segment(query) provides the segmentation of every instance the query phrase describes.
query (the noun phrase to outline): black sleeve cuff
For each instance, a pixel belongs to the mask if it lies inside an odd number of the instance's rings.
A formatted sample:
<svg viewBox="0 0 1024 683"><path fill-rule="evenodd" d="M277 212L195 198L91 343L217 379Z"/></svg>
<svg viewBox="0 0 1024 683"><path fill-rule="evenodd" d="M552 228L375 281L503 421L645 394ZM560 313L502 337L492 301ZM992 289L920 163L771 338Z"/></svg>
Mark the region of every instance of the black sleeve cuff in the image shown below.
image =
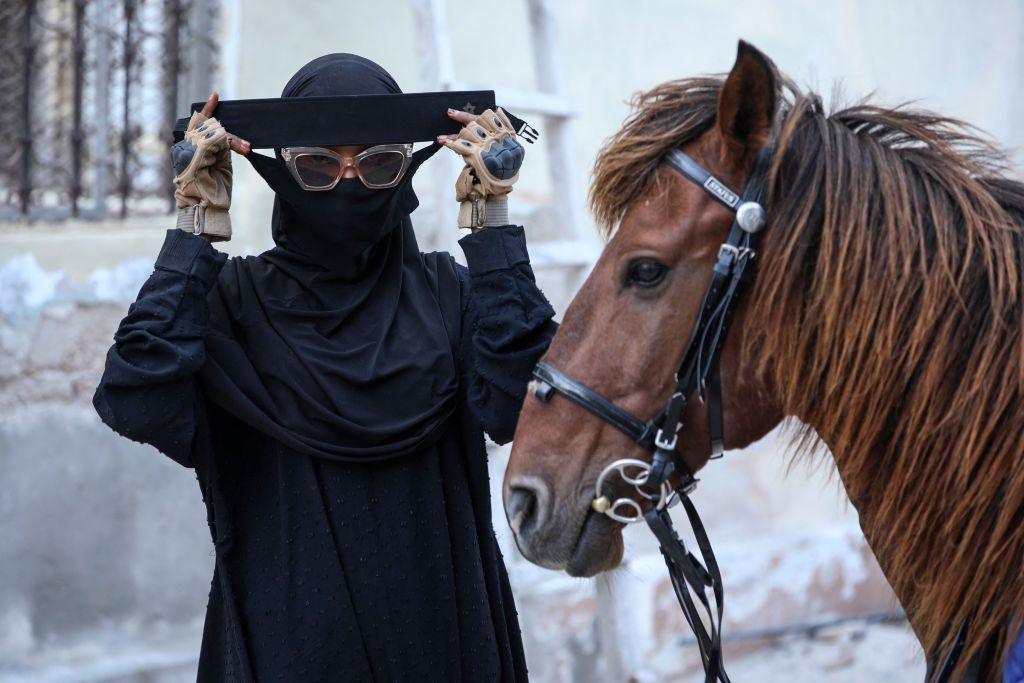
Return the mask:
<svg viewBox="0 0 1024 683"><path fill-rule="evenodd" d="M478 275L498 270L513 268L521 264L529 264L529 259L523 226L508 225L485 228L460 239L459 243L465 254L470 275Z"/></svg>
<svg viewBox="0 0 1024 683"><path fill-rule="evenodd" d="M226 255L214 249L208 240L188 232L175 228L168 230L163 246L155 262L156 268L198 278L208 290L212 287L227 257Z"/></svg>

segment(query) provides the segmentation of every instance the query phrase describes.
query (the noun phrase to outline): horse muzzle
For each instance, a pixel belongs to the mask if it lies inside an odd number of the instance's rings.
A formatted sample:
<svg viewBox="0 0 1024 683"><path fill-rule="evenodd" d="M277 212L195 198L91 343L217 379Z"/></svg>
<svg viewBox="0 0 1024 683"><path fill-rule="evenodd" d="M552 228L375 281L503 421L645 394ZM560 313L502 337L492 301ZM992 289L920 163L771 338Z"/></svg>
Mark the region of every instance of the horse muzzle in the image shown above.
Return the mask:
<svg viewBox="0 0 1024 683"><path fill-rule="evenodd" d="M506 516L521 554L531 562L548 569L565 571L573 576L590 576L615 566L622 560L622 542L619 527L607 517L592 511L592 495L580 496L571 501L560 501L545 481L538 477L518 474L508 481L504 493L504 503Z"/></svg>

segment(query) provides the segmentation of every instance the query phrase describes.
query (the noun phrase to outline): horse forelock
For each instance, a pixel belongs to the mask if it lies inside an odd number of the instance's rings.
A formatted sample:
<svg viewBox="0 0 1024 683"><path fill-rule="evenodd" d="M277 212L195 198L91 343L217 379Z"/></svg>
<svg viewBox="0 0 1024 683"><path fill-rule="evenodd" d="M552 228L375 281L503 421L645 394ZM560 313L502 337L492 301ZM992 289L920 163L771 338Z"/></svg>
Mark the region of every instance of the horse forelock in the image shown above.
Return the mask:
<svg viewBox="0 0 1024 683"><path fill-rule="evenodd" d="M768 226L745 321L745 355L779 391L787 411L808 425L797 433L798 453L810 452L818 434L827 441L867 536L927 652L945 652L960 621L971 617L961 668L993 637L998 640L996 663L1021 623L1024 581L1020 566L1024 551L1024 381L1021 266L1024 253L1024 185L1007 177L1002 154L963 122L904 106L887 108L865 103L826 111L819 97L783 81L769 188ZM599 154L590 200L606 234L658 179L657 169L667 151L707 132L713 126L722 76L670 82L634 98L635 111Z"/></svg>

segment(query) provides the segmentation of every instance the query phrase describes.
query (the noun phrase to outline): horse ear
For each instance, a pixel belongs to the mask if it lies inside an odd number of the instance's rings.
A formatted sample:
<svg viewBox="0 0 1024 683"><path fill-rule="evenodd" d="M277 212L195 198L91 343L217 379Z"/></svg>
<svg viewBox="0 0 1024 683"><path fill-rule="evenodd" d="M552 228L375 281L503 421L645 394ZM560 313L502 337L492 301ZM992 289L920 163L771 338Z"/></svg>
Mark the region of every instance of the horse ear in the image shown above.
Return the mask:
<svg viewBox="0 0 1024 683"><path fill-rule="evenodd" d="M778 96L776 70L770 59L755 47L740 39L735 64L727 77L720 93L717 108L717 126L726 146L726 153L737 154L745 157L760 150L769 140L776 110Z"/></svg>

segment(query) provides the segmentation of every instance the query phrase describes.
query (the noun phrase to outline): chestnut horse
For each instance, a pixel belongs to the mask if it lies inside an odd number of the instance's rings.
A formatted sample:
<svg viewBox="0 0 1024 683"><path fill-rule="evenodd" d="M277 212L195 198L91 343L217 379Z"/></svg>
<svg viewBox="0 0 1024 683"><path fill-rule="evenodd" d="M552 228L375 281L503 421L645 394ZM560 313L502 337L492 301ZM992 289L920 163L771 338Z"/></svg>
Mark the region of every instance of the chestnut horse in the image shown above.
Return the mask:
<svg viewBox="0 0 1024 683"><path fill-rule="evenodd" d="M970 662L981 663L980 679L993 681L1020 625L1024 593L1024 400L1024 338L1021 333L1024 185L1007 178L1002 155L957 120L903 107L891 109L865 103L827 113L818 95L800 92L761 52L742 42L729 75L675 80L636 96L633 113L599 153L591 195L592 209L611 237L588 279L569 307L544 360L643 420L656 414L674 388L675 373L733 214L664 163L667 152L679 148L734 190L744 188L761 148L775 146L767 178L767 221L757 258L758 274L735 310L720 357L726 448L741 448L759 439L789 415L800 420L796 452L810 453L819 439L828 446L869 543L927 654L949 652L956 625L968 620L966 640L953 680L962 678ZM504 505L520 551L533 563L585 577L616 567L623 557L622 525L591 509L597 475L613 460L651 456L616 429L560 395L545 403L530 393L523 406L504 483ZM709 460L707 417L700 401L688 403L677 451L694 472Z"/></svg>

